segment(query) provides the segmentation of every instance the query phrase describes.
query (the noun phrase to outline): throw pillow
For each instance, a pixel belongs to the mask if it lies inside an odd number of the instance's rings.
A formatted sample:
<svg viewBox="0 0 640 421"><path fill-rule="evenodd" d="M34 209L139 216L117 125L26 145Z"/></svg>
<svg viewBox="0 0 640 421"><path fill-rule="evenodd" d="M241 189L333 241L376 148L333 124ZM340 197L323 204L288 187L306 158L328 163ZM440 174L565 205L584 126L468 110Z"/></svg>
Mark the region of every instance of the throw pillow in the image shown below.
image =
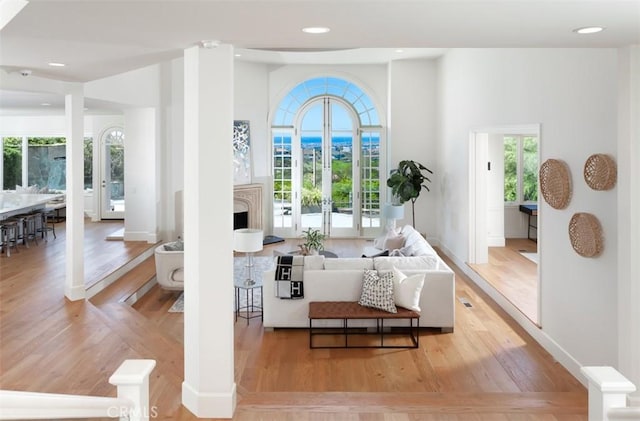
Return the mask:
<svg viewBox="0 0 640 421"><path fill-rule="evenodd" d="M393 279L393 272L389 272L379 276L377 271L373 270L364 270L363 285L360 300L357 302L362 306L374 308L393 313L397 313L397 309L394 302Z"/></svg>
<svg viewBox="0 0 640 421"><path fill-rule="evenodd" d="M395 305L411 310L419 312L421 311L419 304L421 294L424 284L424 280L425 274L418 274L407 276L398 269L394 267L393 272L394 296Z"/></svg>
<svg viewBox="0 0 640 421"><path fill-rule="evenodd" d="M392 236L386 238L383 247L383 249L390 250L394 250L402 248L406 239L402 236Z"/></svg>
<svg viewBox="0 0 640 421"><path fill-rule="evenodd" d="M184 251L184 243L181 239L177 241L168 243L164 245L165 252L166 251Z"/></svg>

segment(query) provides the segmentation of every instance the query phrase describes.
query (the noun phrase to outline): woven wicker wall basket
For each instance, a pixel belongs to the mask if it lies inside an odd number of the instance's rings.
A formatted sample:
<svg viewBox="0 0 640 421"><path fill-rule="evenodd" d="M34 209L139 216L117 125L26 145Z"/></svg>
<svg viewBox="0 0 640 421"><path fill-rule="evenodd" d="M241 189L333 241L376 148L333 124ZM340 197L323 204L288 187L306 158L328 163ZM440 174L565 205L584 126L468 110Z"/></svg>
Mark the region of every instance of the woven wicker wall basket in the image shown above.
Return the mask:
<svg viewBox="0 0 640 421"><path fill-rule="evenodd" d="M575 213L572 217L569 223L569 235L573 249L580 255L584 257L595 257L601 254L603 247L603 239L601 226L599 221L594 215L587 213Z"/></svg>
<svg viewBox="0 0 640 421"><path fill-rule="evenodd" d="M584 178L589 187L595 190L608 190L614 187L617 180L617 165L613 158L604 154L594 154L587 159L584 166Z"/></svg>
<svg viewBox="0 0 640 421"><path fill-rule="evenodd" d="M572 191L570 173L567 164L563 161L555 159L547 159L541 166L539 172L540 188L545 201L551 206L556 209L562 209L566 208L570 200Z"/></svg>

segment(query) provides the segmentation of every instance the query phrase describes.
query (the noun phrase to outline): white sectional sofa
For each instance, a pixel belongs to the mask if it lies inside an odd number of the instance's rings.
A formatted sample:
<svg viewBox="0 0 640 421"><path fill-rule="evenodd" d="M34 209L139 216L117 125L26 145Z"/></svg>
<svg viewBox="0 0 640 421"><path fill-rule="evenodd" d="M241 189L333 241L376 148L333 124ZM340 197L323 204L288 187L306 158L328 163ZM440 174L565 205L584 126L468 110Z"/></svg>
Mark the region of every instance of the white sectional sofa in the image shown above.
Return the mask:
<svg viewBox="0 0 640 421"><path fill-rule="evenodd" d="M326 258L322 256L305 256L303 276L304 290L304 299L283 299L275 296L275 268L263 274L263 324L265 328L300 328L309 327L308 304L313 301L358 301L362 290L363 274L365 269L375 269L379 272L390 271L395 267L409 276L418 273L425 273L425 279L420 298L420 327L440 328L444 333L453 331L455 319L454 309L455 305L455 275L420 234L409 226L402 229L406 239L407 247L416 241L420 241L415 248L422 254L414 256L394 256L351 258ZM314 322L314 326L338 326L338 321L324 319L322 324ZM375 320L362 320L360 326L367 326L371 323L375 324ZM350 327L359 324L349 322ZM390 322L384 325L394 325Z"/></svg>

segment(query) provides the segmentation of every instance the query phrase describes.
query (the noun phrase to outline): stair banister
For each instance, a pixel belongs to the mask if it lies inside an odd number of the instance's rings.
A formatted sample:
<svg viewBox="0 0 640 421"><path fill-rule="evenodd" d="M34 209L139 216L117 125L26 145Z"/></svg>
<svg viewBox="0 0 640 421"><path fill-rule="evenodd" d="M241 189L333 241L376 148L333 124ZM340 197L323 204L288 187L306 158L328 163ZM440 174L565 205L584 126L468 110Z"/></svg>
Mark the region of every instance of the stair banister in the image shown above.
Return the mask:
<svg viewBox="0 0 640 421"><path fill-rule="evenodd" d="M594 366L590 367L582 367L581 372L587 378L589 383L588 394L588 421L606 421L622 419L638 419L636 418L626 418L633 415L638 408L627 408L627 395L635 391L636 389L635 385L627 379L620 373L612 367L604 366Z"/></svg>
<svg viewBox="0 0 640 421"><path fill-rule="evenodd" d="M129 421L148 421L150 417L156 417L155 408L149 407L149 376L156 364L155 360L125 360L110 378L109 382L117 387L117 398L103 397L0 390L0 420L51 419L76 418L117 418L124 419L128 417Z"/></svg>

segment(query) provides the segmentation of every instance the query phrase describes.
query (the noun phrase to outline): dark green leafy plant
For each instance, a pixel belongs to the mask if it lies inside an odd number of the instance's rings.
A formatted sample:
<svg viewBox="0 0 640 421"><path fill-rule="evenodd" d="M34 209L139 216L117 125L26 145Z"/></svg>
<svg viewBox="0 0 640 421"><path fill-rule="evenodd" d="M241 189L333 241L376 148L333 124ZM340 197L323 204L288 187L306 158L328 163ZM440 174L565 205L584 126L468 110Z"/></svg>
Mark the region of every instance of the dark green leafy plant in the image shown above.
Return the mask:
<svg viewBox="0 0 640 421"><path fill-rule="evenodd" d="M304 244L300 245L301 250L303 254L310 254L314 250L319 251L324 250L323 242L326 236L318 230L309 227L306 231L303 231Z"/></svg>
<svg viewBox="0 0 640 421"><path fill-rule="evenodd" d="M412 224L415 229L415 203L423 188L429 191L429 189L425 182L432 182L423 171L433 174L431 170L419 163L412 160L402 160L396 169L391 170L390 176L387 180L387 186L391 188L394 204L402 204L411 200L412 208Z"/></svg>

